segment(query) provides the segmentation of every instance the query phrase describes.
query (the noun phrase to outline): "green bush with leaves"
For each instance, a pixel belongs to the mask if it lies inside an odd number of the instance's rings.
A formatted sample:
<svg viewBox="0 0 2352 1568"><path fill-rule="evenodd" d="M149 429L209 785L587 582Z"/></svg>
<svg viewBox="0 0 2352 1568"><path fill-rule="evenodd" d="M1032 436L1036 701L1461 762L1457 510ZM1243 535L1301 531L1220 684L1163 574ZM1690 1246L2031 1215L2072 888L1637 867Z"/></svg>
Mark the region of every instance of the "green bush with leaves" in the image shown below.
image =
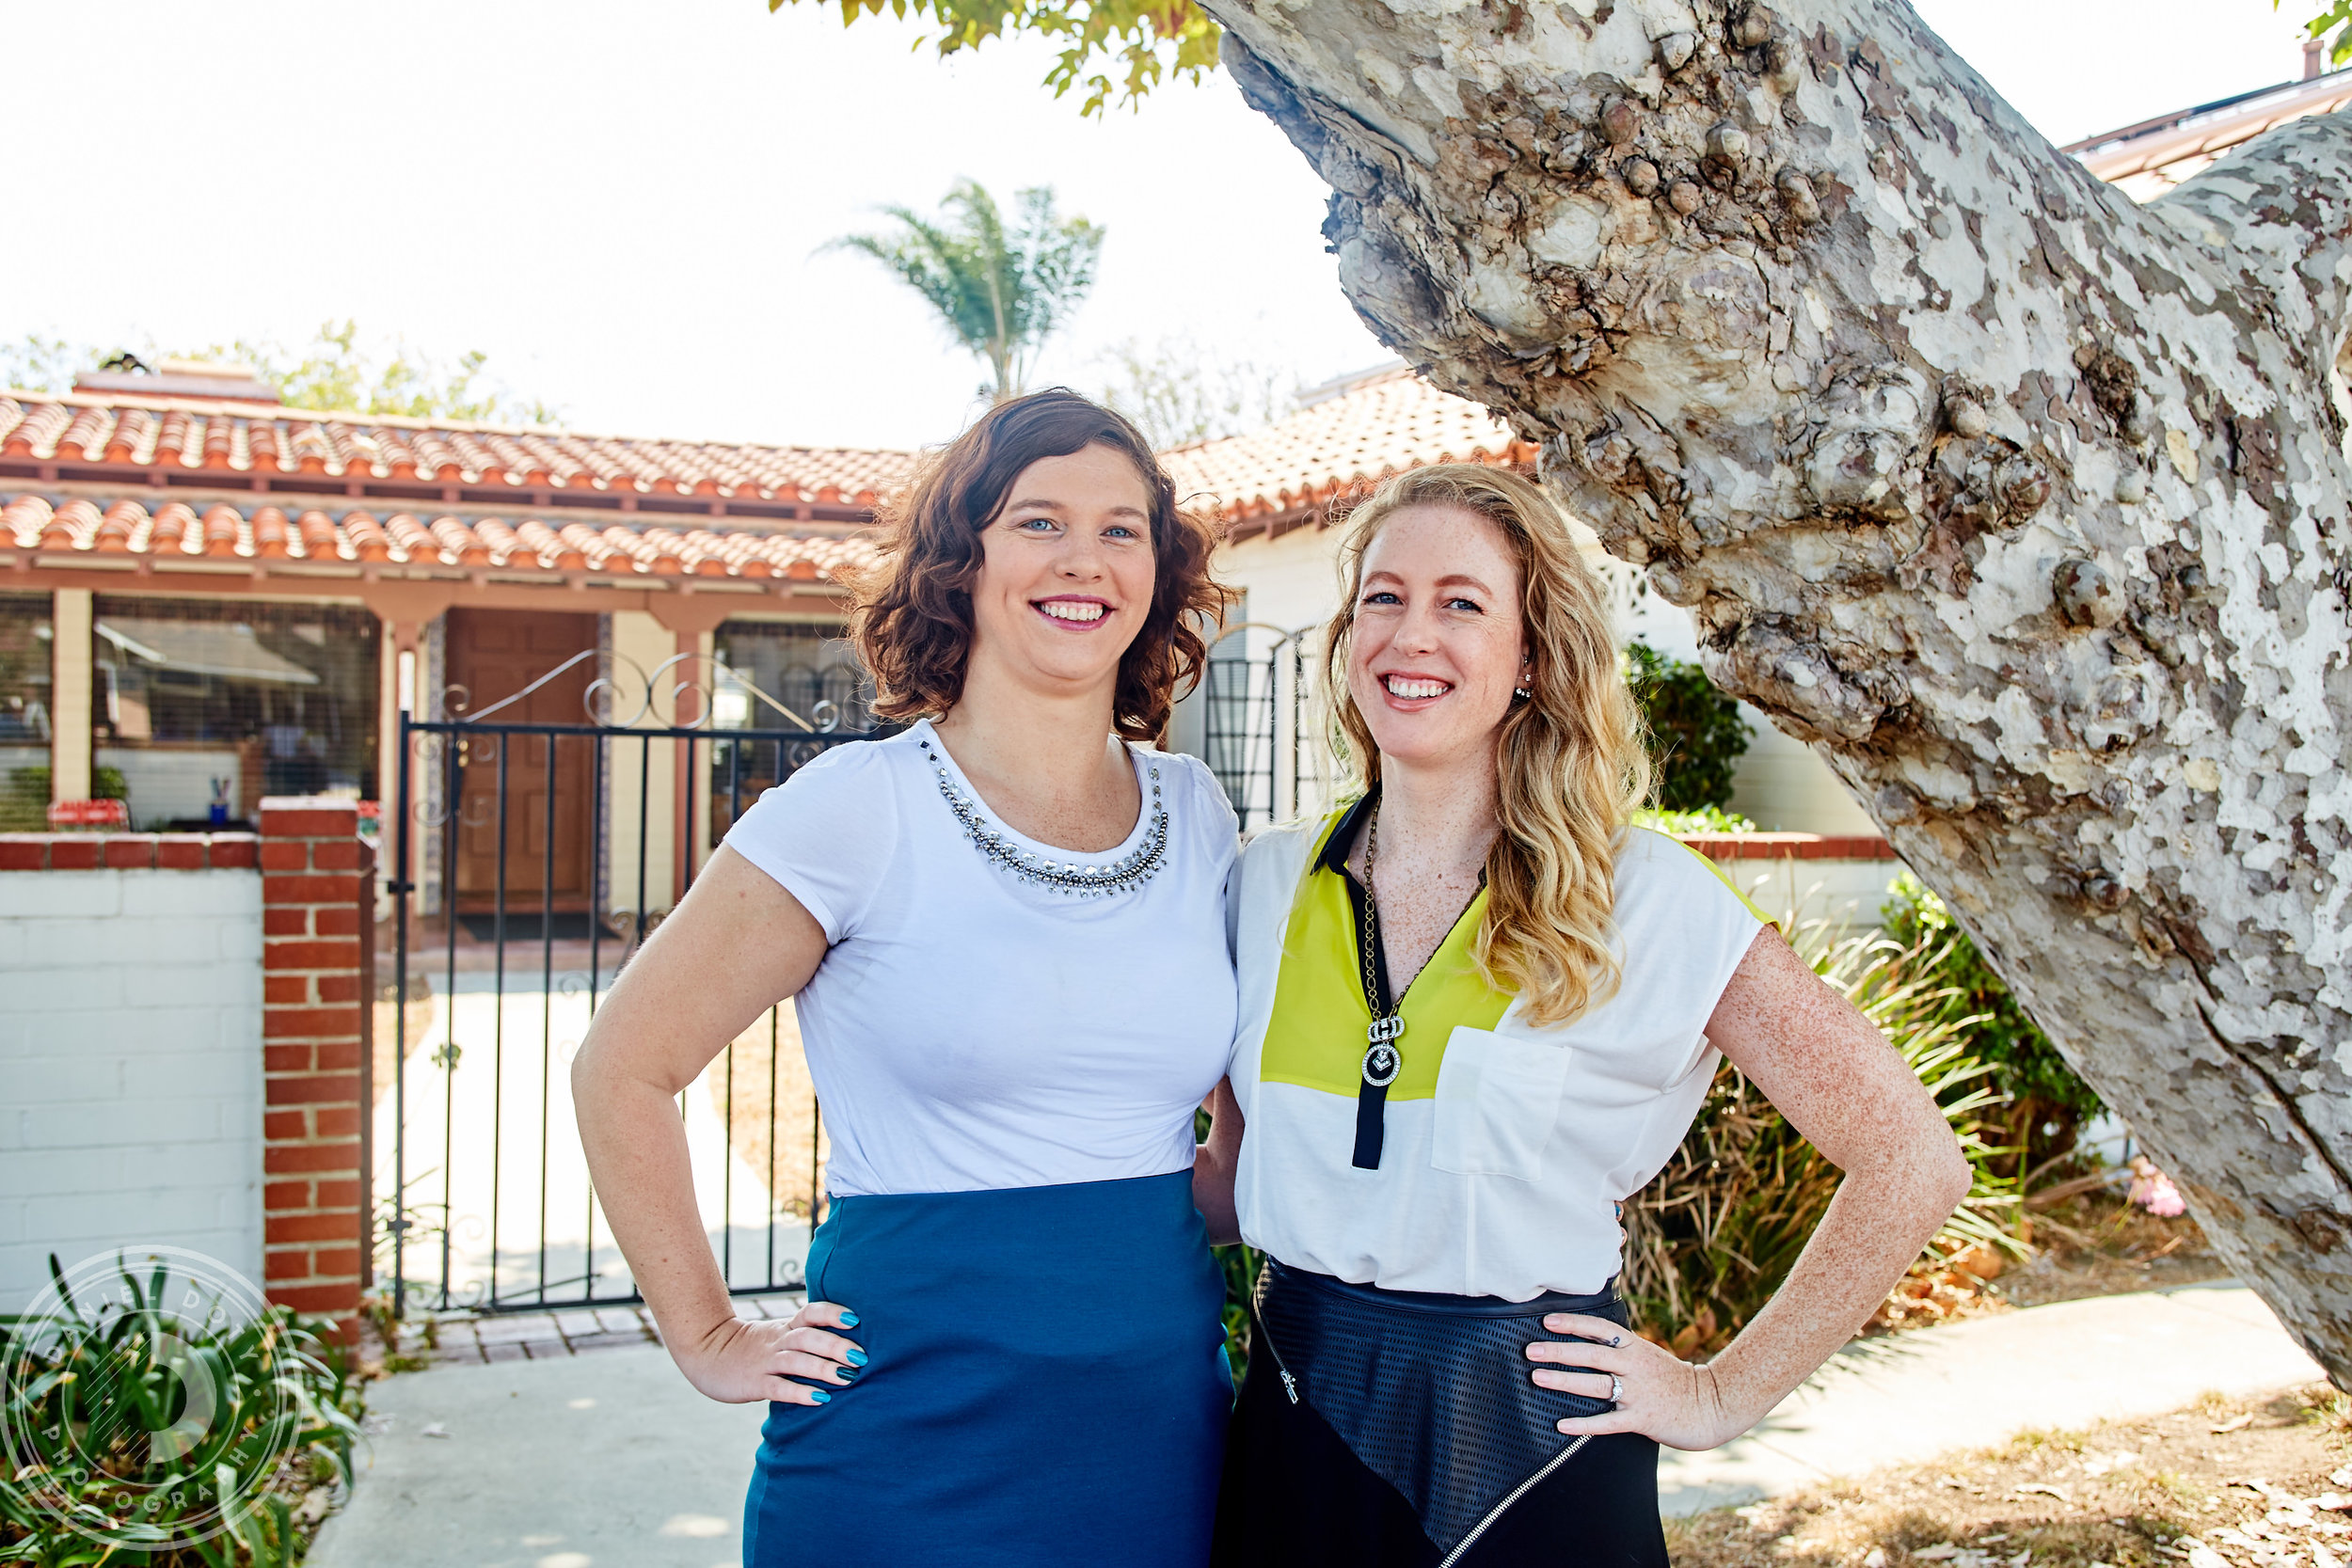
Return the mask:
<svg viewBox="0 0 2352 1568"><path fill-rule="evenodd" d="M1266 1256L1263 1251L1237 1243L1211 1248L1224 1278L1225 1299L1222 1314L1229 1357L1237 1392L1247 1372L1251 1342L1250 1299L1254 1286Z"/></svg>
<svg viewBox="0 0 2352 1568"><path fill-rule="evenodd" d="M51 793L51 770L45 766L24 766L9 769L5 780L0 782L0 832L44 832L47 827L47 813Z"/></svg>
<svg viewBox="0 0 2352 1568"><path fill-rule="evenodd" d="M1638 1328L1686 1354L1711 1353L1737 1333L1777 1291L1830 1204L1843 1174L1805 1140L1736 1069L1722 1065L1698 1116L1659 1178L1624 1205L1625 1258L1620 1282ZM1975 1053L1977 1018L1953 1012L1954 992L1944 981L1947 943L1927 937L1904 942L1875 931L1842 937L1819 920L1799 927L1793 943L1818 974L1878 1025L1934 1096L1956 1132L1976 1176L1969 1195L1930 1244L1928 1255L1947 1257L1985 1243L2018 1252L2010 1228L2019 1199L2015 1180L1995 1166L2002 1148L1987 1139L1985 1113L2001 1103L1987 1064Z"/></svg>
<svg viewBox="0 0 2352 1568"><path fill-rule="evenodd" d="M1694 810L1638 810L1632 815L1635 825L1672 835L1681 836L1751 832L1756 831L1756 822L1743 815L1720 807L1709 806Z"/></svg>
<svg viewBox="0 0 2352 1568"><path fill-rule="evenodd" d="M838 4L845 24L889 9L895 16L931 20L939 29L917 43L930 42L945 56L1001 37L1026 35L1047 38L1059 52L1044 81L1057 98L1076 87L1084 92L1081 114L1098 116L1113 102L1138 108L1142 99L1167 77L1198 82L1216 67L1220 28L1190 0L829 0ZM771 12L791 0L769 0Z"/></svg>
<svg viewBox="0 0 2352 1568"><path fill-rule="evenodd" d="M1739 715L1737 700L1714 689L1698 665L1676 659L1636 640L1625 648L1627 678L1645 718L1657 781L1656 804L1667 812L1698 812L1728 806L1738 758L1746 752L1754 731Z"/></svg>
<svg viewBox="0 0 2352 1568"><path fill-rule="evenodd" d="M1945 1009L1948 1016L1973 1016L1971 1050L1991 1068L1993 1083L2009 1101L2000 1140L2010 1151L1998 1162L2004 1170L2028 1178L2073 1154L2080 1127L2105 1108L2095 1091L2076 1075L1983 958L1941 898L1906 872L1894 882L1881 915L1888 932L1898 942L1932 947L1939 955L1936 980L1951 993Z"/></svg>
<svg viewBox="0 0 2352 1568"><path fill-rule="evenodd" d="M243 1323L222 1322L186 1278L161 1263L144 1278L121 1262L122 1299L97 1304L77 1300L54 1254L49 1266L66 1307L57 1316L0 1315L0 1367L6 1368L5 1447L0 1447L0 1563L52 1568L137 1562L152 1568L289 1568L300 1560L317 1512L297 1506L318 1486L348 1487L362 1407L360 1386L328 1323L274 1305ZM155 1440L199 1409L191 1375L205 1386L203 1418L171 1443ZM221 1526L214 1498L226 1492L243 1499Z"/></svg>
<svg viewBox="0 0 2352 1568"><path fill-rule="evenodd" d="M0 784L0 832L47 832L52 776L48 766L33 765L11 768ZM99 764L92 768L91 799L128 800L126 775L118 768Z"/></svg>

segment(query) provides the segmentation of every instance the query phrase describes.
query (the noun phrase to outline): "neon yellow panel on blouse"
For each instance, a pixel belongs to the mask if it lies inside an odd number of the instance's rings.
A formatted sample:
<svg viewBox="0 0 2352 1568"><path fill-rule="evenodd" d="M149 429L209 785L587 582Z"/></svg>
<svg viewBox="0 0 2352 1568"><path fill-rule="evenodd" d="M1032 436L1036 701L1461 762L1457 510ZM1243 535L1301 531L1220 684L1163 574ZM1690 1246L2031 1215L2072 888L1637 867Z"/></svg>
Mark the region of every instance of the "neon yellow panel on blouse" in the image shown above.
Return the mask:
<svg viewBox="0 0 2352 1568"><path fill-rule="evenodd" d="M1266 1029L1259 1074L1261 1082L1285 1083L1354 1099L1358 1096L1371 1013L1364 997L1361 947L1348 881L1338 873L1319 866L1329 837L1348 814L1344 808L1329 816L1317 836L1287 925L1273 1011ZM1434 1099L1446 1041L1456 1025L1492 1030L1512 1000L1490 987L1480 974L1471 953L1487 900L1483 887L1404 996L1401 1070L1388 1089L1388 1102Z"/></svg>

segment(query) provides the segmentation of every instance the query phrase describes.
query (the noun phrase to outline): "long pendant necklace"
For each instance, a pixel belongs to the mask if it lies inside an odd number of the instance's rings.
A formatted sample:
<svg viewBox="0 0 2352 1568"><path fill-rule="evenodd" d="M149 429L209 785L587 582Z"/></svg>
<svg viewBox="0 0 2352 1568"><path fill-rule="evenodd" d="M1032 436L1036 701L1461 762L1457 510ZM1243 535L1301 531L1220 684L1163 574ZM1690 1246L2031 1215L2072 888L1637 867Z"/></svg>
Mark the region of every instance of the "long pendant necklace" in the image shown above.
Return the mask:
<svg viewBox="0 0 2352 1568"><path fill-rule="evenodd" d="M1392 1002L1387 997L1380 959L1375 884L1377 845L1378 813L1375 806L1367 834L1364 880L1359 923L1364 993L1371 1021L1366 1032L1367 1046L1362 1058L1355 1142L1351 1164L1358 1169L1378 1169L1385 1137L1385 1100L1403 1065L1399 1042L1405 1032L1401 994Z"/></svg>
<svg viewBox="0 0 2352 1568"><path fill-rule="evenodd" d="M1403 1066L1400 1041L1406 1029L1402 1011L1406 994L1435 956L1409 978L1392 1000L1388 996L1375 885L1379 812L1375 804L1368 829L1359 925L1360 939L1363 991L1371 1020L1366 1031L1367 1045L1362 1058L1352 1166L1362 1169L1378 1169L1385 1141L1385 1103L1389 1089L1399 1074ZM1483 891L1486 879L1482 866L1478 886Z"/></svg>

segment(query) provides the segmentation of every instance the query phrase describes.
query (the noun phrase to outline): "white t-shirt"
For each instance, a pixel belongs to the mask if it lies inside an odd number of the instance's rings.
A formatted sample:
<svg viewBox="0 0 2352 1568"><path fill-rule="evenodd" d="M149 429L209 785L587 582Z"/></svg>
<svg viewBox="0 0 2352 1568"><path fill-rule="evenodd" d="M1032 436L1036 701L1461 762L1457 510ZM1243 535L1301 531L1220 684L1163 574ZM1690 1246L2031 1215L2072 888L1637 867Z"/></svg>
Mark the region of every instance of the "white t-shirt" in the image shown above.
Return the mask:
<svg viewBox="0 0 2352 1568"><path fill-rule="evenodd" d="M1191 1166L1194 1110L1224 1071L1234 1025L1234 980L1226 937L1223 895L1237 851L1236 819L1208 769L1194 758L1131 746L1145 805L1127 842L1101 855L1079 854L1025 839L995 818L924 721L894 738L831 749L763 795L727 834L726 845L784 886L821 926L832 947L794 1004L832 1147L825 1185L836 1196L1002 1189L1161 1175ZM1161 870L1137 889L1087 899L1022 881L967 839L919 745L928 738L957 785L991 826L1021 848L1080 866L1109 865L1147 842L1154 769L1167 807L1169 835Z"/></svg>
<svg viewBox="0 0 2352 1568"><path fill-rule="evenodd" d="M1521 1001L1488 989L1470 958L1484 893L1405 994L1401 1069L1385 1101L1385 1140L1375 1170L1352 1164L1366 1025L1353 901L1338 865L1351 836L1341 814L1260 834L1242 859L1236 916L1242 1022L1231 1075L1246 1122L1235 1193L1243 1238L1290 1265L1382 1288L1526 1300L1544 1291L1597 1292L1618 1269L1622 1240L1613 1205L1645 1185L1674 1151L1702 1102L1719 1058L1702 1031L1763 919L1705 859L1669 836L1629 829L1615 860L1615 916L1624 970L1614 996L1565 1025L1534 1027Z"/></svg>

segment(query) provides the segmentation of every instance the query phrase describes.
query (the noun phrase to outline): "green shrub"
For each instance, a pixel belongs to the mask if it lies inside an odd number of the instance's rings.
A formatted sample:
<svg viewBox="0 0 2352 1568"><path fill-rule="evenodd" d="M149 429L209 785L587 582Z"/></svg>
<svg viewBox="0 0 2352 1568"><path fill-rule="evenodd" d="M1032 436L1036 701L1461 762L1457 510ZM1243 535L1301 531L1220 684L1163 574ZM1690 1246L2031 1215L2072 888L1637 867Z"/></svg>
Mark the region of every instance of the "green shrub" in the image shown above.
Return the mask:
<svg viewBox="0 0 2352 1568"><path fill-rule="evenodd" d="M1999 1162L2006 1173L2030 1175L2073 1154L2080 1127L2104 1109L2098 1095L2077 1076L1981 956L1942 900L1906 871L1893 885L1881 915L1889 933L1898 942L1931 944L1940 955L1935 978L1952 993L1945 1010L1952 1016L1974 1015L1970 1050L1992 1069L1993 1082L2009 1100L2000 1141L2012 1151Z"/></svg>
<svg viewBox="0 0 2352 1568"><path fill-rule="evenodd" d="M274 1305L243 1324L221 1321L216 1293L200 1300L196 1282L160 1263L146 1279L119 1263L127 1299L87 1307L73 1297L54 1254L49 1264L68 1305L61 1320L0 1315L0 1364L8 1367L4 1418L11 1443L0 1478L0 1562L47 1568L135 1562L160 1568L280 1568L298 1562L314 1513L293 1506L321 1482L347 1486L363 1400L345 1351L327 1338L331 1324ZM216 1400L182 1451L152 1439L191 1410L189 1366L200 1368ZM224 1533L180 1542L215 1511L199 1489L232 1486L253 1504L236 1511ZM103 1544L58 1522L63 1508L122 1545ZM120 1485L136 1484L144 1500L133 1508ZM136 1522L112 1523L127 1508Z"/></svg>
<svg viewBox="0 0 2352 1568"><path fill-rule="evenodd" d="M1632 818L1637 825L1673 835L1742 833L1756 831L1756 823L1745 816L1718 807L1711 806L1694 810L1639 810Z"/></svg>
<svg viewBox="0 0 2352 1568"><path fill-rule="evenodd" d="M1223 1275L1225 1290L1223 1312L1227 1351L1237 1393L1247 1371L1251 1342L1251 1322L1249 1303L1254 1285L1266 1255L1255 1248L1237 1243L1211 1248Z"/></svg>
<svg viewBox="0 0 2352 1568"><path fill-rule="evenodd" d="M51 769L45 766L26 766L10 769L0 790L0 832L46 832L51 790Z"/></svg>
<svg viewBox="0 0 2352 1568"><path fill-rule="evenodd" d="M1249 1297L1265 1255L1258 1250L1237 1243L1215 1246L1211 1250L1223 1276L1225 1295L1222 1316L1226 1333L1226 1346L1237 1390L1247 1369L1250 1346ZM1195 1112L1195 1143L1206 1141L1212 1121L1205 1108Z"/></svg>
<svg viewBox="0 0 2352 1568"><path fill-rule="evenodd" d="M1644 714L1657 779L1656 804L1669 812L1697 811L1728 805L1738 758L1747 750L1754 731L1739 715L1737 700L1713 688L1699 666L1673 658L1638 641L1629 644L1625 651L1628 682Z"/></svg>
<svg viewBox="0 0 2352 1568"><path fill-rule="evenodd" d="M0 785L0 832L47 832L52 775L50 768L41 764L12 768ZM100 764L92 768L92 799L128 800L127 782L120 768Z"/></svg>
<svg viewBox="0 0 2352 1568"><path fill-rule="evenodd" d="M1708 1353L1726 1342L1776 1291L1828 1207L1843 1174L1799 1134L1746 1079L1726 1062L1721 1066L1697 1118L1657 1180L1624 1204L1625 1259L1620 1281L1637 1327L1685 1354ZM1836 939L1825 921L1800 927L1793 943L1813 968L1878 1025L1937 1100L1960 1138L1977 1177L1970 1195L1930 1244L1930 1252L1951 1255L1986 1243L2017 1251L2007 1226L2017 1201L2015 1182L1995 1166L2000 1148L1985 1139L1982 1113L2001 1099L1974 1051L1974 1018L1952 1011L1953 993L1942 981L1944 951L1924 939L1902 942L1876 931Z"/></svg>

